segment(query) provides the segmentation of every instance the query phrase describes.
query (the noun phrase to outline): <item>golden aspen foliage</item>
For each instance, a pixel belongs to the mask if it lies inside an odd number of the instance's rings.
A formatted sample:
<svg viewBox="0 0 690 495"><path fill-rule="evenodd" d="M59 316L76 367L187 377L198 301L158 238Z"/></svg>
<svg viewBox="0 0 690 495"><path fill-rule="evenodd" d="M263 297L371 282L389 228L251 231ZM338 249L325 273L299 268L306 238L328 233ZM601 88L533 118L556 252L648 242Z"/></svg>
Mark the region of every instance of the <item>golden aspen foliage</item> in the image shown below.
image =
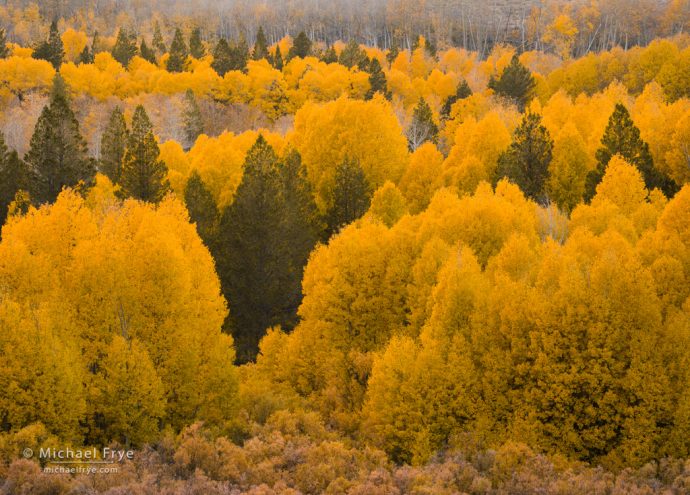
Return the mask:
<svg viewBox="0 0 690 495"><path fill-rule="evenodd" d="M665 160L667 164L669 175L679 184L685 184L690 182L690 110L687 110L677 121L672 133L671 141L669 149L665 155Z"/></svg>
<svg viewBox="0 0 690 495"><path fill-rule="evenodd" d="M227 311L211 257L188 218L185 206L171 197L155 206L135 201L116 202L104 183L87 202L69 189L61 194L55 204L31 210L23 217L13 217L3 229L3 240L0 246L0 278L9 296L19 304L34 305L43 300L47 321L56 321L47 327L59 338L74 338L81 351L81 360L70 360L76 370L96 374L114 335L125 334L138 340L147 352L163 384L167 411L166 421L176 428L197 418L221 426L234 413L237 382L231 338L219 332ZM85 391L91 398L100 392L92 388ZM98 380L88 379L89 387L98 387Z"/></svg>
<svg viewBox="0 0 690 495"><path fill-rule="evenodd" d="M391 181L386 181L386 183L374 192L368 213L374 221L379 221L390 228L404 215L408 213L407 203L404 197L398 188Z"/></svg>
<svg viewBox="0 0 690 495"><path fill-rule="evenodd" d="M281 135L273 132L262 130L260 131L246 131L240 134L225 132L217 137L200 136L186 156L188 163L187 166L174 145L165 150L165 154L161 159L169 159L170 163L165 163L184 177L184 184L192 170L197 170L206 185L213 196L216 203L221 210L232 202L236 190L242 179L245 156L247 152L255 142L260 133L279 155L285 146L285 141ZM176 191L179 195L184 191Z"/></svg>
<svg viewBox="0 0 690 495"><path fill-rule="evenodd" d="M443 167L443 156L433 143L426 142L414 151L410 156L409 163L400 181L399 187L406 199L411 213L415 214L424 210L428 205L434 193L441 185L440 178Z"/></svg>
<svg viewBox="0 0 690 495"><path fill-rule="evenodd" d="M172 190L180 197L184 196L184 191L187 180L190 173L190 161L188 155L184 151L181 145L177 142L172 140L159 144L160 154L159 159L165 163L168 169L168 177Z"/></svg>
<svg viewBox="0 0 690 495"><path fill-rule="evenodd" d="M115 439L127 445L140 446L157 438L159 431L159 420L164 416L164 389L145 348L137 339L129 339L125 336L115 335L108 347L101 366L103 381L103 385L99 402L103 402L102 406L96 404L96 410L104 417L106 438Z"/></svg>
<svg viewBox="0 0 690 495"><path fill-rule="evenodd" d="M553 44L556 52L561 58L565 60L570 58L573 46L578 30L568 13L562 13L556 17L548 27L542 41Z"/></svg>
<svg viewBox="0 0 690 495"><path fill-rule="evenodd" d="M567 123L561 130L554 140L553 157L549 167L549 176L547 187L549 198L565 211L570 211L581 202L584 194L586 177L593 164L592 158L588 155L585 143L575 126L571 123Z"/></svg>
<svg viewBox="0 0 690 495"><path fill-rule="evenodd" d="M81 31L76 31L71 28L66 29L61 36L64 48L65 56L68 61L76 62L79 56L88 42L87 35Z"/></svg>
<svg viewBox="0 0 690 495"><path fill-rule="evenodd" d="M451 434L468 427L475 417L479 406L477 398L473 393L475 370L471 361L468 343L470 317L474 307L474 302L484 289L480 267L469 249L462 249L450 255L439 276L439 280L432 297L433 311L417 345L410 337L393 338L384 353L375 358L363 411L363 426L373 442L383 448L397 462L425 463L432 454L448 442Z"/></svg>
<svg viewBox="0 0 690 495"><path fill-rule="evenodd" d="M511 129L506 125L496 112L491 111L478 121L468 117L457 129L453 146L443 165L443 175L445 184L455 186L462 192L473 192L481 181L491 182L494 176L499 156L511 143Z"/></svg>
<svg viewBox="0 0 690 495"><path fill-rule="evenodd" d="M73 335L73 328L70 323L59 318L61 309L48 301L37 301L33 304L12 301L8 293L0 305L0 352L3 356L0 372L0 404L7 430L14 432L39 421L52 433L70 442L81 443L83 436L80 423L86 411L85 395L82 383L85 374L77 342ZM24 264L29 261L23 256Z"/></svg>
<svg viewBox="0 0 690 495"><path fill-rule="evenodd" d="M585 227L595 234L601 234L609 229L615 230L632 242L636 241L642 233L655 227L658 218L665 205L664 195L657 191L651 194L647 191L641 175L637 168L623 160L620 156L616 155L610 161L603 179L597 187L597 192L590 205L582 204L576 207L571 216L570 229L575 230L580 227Z"/></svg>
<svg viewBox="0 0 690 495"><path fill-rule="evenodd" d="M397 183L400 179L408 160L407 143L400 126L388 102L379 95L368 101L360 101L343 98L321 105L309 103L296 113L294 132L290 139L300 153L315 193L317 205L322 212L327 211L332 204L336 165L342 162L346 157L358 161L371 187L376 188L382 185L387 180Z"/></svg>
<svg viewBox="0 0 690 495"><path fill-rule="evenodd" d="M27 58L16 56L12 56L5 59L0 59L0 81L6 89L3 89L3 93L9 89L17 91L22 91L37 90L43 92L50 88L55 75L55 71L51 64L44 60L38 60L31 58Z"/></svg>

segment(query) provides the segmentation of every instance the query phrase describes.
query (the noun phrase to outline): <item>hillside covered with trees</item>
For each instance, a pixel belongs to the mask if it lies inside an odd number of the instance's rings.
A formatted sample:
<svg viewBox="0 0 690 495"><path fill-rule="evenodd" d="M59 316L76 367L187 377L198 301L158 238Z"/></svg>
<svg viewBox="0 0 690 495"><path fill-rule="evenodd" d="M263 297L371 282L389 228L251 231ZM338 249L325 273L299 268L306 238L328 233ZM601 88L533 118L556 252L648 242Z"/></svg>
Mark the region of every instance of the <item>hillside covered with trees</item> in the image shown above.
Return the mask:
<svg viewBox="0 0 690 495"><path fill-rule="evenodd" d="M519 18L508 1L461 33L458 22L483 15L480 7L465 15L465 2L428 2L415 17L416 1L371 2L371 17L361 2L350 2L339 20L305 2L264 12L259 5L203 5L192 13L185 2L97 2L91 9L78 2L7 2L0 7L0 355L0 493L9 494L554 494L690 494L690 39L688 2L651 2L647 17L634 15L647 1L516 3L525 13ZM34 455L46 448L104 448L132 449L135 455L106 473L54 473L55 463ZM508 32L476 37L507 17Z"/></svg>

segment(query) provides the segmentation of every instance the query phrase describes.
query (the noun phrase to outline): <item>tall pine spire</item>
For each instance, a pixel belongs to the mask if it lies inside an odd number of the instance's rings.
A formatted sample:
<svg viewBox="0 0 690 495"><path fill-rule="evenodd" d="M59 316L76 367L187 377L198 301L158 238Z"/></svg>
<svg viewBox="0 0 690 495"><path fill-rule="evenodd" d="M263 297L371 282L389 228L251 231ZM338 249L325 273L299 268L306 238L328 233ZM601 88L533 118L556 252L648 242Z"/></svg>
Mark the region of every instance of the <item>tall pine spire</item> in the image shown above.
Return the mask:
<svg viewBox="0 0 690 495"><path fill-rule="evenodd" d="M136 109L132 121L132 126L128 141L128 145L124 156L120 184L121 188L120 193L121 197L130 197L144 201L157 203L171 190L167 176L168 169L164 162L159 160L159 148L154 135L152 125L143 106L139 105Z"/></svg>
<svg viewBox="0 0 690 495"><path fill-rule="evenodd" d="M128 136L128 132L123 113L120 107L117 105L111 114L107 125L101 139L101 156L99 166L99 170L105 175L114 183L119 183Z"/></svg>
<svg viewBox="0 0 690 495"><path fill-rule="evenodd" d="M32 198L36 203L54 202L63 187L73 187L81 181L90 184L95 174L94 160L87 156L87 145L80 132L79 124L71 108L66 86L59 73L54 79L50 102L43 110L36 124L30 144L30 148L25 158L32 172L33 178L30 190Z"/></svg>

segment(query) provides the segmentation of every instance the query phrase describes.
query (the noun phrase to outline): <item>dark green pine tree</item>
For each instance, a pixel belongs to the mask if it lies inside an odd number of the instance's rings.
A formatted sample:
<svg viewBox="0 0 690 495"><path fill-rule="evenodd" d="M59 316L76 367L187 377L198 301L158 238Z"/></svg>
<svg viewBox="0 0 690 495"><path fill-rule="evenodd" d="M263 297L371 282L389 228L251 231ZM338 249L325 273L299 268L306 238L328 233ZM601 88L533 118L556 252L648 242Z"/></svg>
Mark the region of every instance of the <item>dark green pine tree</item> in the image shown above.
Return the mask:
<svg viewBox="0 0 690 495"><path fill-rule="evenodd" d="M193 170L185 186L184 197L185 204L189 213L190 219L196 226L198 234L206 246L213 250L215 244L216 232L219 219L219 214L217 206L211 193L207 188L197 170Z"/></svg>
<svg viewBox="0 0 690 495"><path fill-rule="evenodd" d="M246 70L249 54L249 49L244 35L241 35L239 40L231 44L230 49L231 70L243 71Z"/></svg>
<svg viewBox="0 0 690 495"><path fill-rule="evenodd" d="M153 48L149 47L144 38L142 38L139 49L139 53L142 58L150 63L155 65L157 63L156 54L155 50Z"/></svg>
<svg viewBox="0 0 690 495"><path fill-rule="evenodd" d="M398 44L395 42L393 42L386 56L386 58L390 66L393 63L398 56L400 52L399 51Z"/></svg>
<svg viewBox="0 0 690 495"><path fill-rule="evenodd" d="M60 69L64 56L64 48L61 37L58 30L57 21L53 20L50 26L49 35L47 40L40 43L35 47L32 56L33 58L45 60L51 63L56 70Z"/></svg>
<svg viewBox="0 0 690 495"><path fill-rule="evenodd" d="M228 43L224 38L220 38L213 51L213 61L211 65L213 69L217 72L219 76L223 77L228 71L232 70L232 54Z"/></svg>
<svg viewBox="0 0 690 495"><path fill-rule="evenodd" d="M8 57L10 53L7 44L6 34L5 29L0 29L0 58L4 59Z"/></svg>
<svg viewBox="0 0 690 495"><path fill-rule="evenodd" d="M183 114L183 121L185 137L187 142L187 147L191 147L199 136L204 132L202 116L193 91L189 88L185 94L185 106Z"/></svg>
<svg viewBox="0 0 690 495"><path fill-rule="evenodd" d="M545 193L545 185L549 175L548 168L552 158L553 143L548 131L541 123L541 117L537 114L529 113L524 116L522 121L516 130L512 142L507 150L499 156L495 183L502 178L506 177L521 188L525 196L543 204L547 199Z"/></svg>
<svg viewBox="0 0 690 495"><path fill-rule="evenodd" d="M268 59L269 52L268 51L268 45L266 37L263 28L259 27L257 34L252 54L252 60Z"/></svg>
<svg viewBox="0 0 690 495"><path fill-rule="evenodd" d="M295 57L305 58L311 54L312 43L304 31L301 31L294 40L293 45L290 49L288 53L288 60L289 60Z"/></svg>
<svg viewBox="0 0 690 495"><path fill-rule="evenodd" d="M92 51L88 45L86 45L80 54L78 58L78 63L83 64L89 64L94 62L94 55Z"/></svg>
<svg viewBox="0 0 690 495"><path fill-rule="evenodd" d="M158 203L171 190L167 177L168 169L164 162L159 160L160 151L154 135L152 125L143 106L139 105L136 109L132 121L132 127L128 139L128 144L124 155L122 169L119 183L121 187L119 193L122 198L130 197L147 202Z"/></svg>
<svg viewBox="0 0 690 495"><path fill-rule="evenodd" d="M363 216L369 208L371 202L372 192L363 170L356 159L347 157L335 168L335 181L333 193L333 204L327 215L327 235L330 236L336 233L344 226Z"/></svg>
<svg viewBox="0 0 690 495"><path fill-rule="evenodd" d="M284 64L284 63L281 51L279 45L276 45L275 53L273 57L273 67L277 70L282 71Z"/></svg>
<svg viewBox="0 0 690 495"><path fill-rule="evenodd" d="M387 79L377 58L372 58L369 68L369 78L370 88L365 96L366 100L372 99L377 92L382 94L388 99L390 99L391 95L387 88Z"/></svg>
<svg viewBox="0 0 690 495"><path fill-rule="evenodd" d="M503 71L500 77L497 79L492 76L488 84L489 88L495 91L496 94L513 100L522 112L527 104L533 97L536 85L534 78L528 68L521 63L517 55L513 55L510 63Z"/></svg>
<svg viewBox="0 0 690 495"><path fill-rule="evenodd" d="M299 153L295 149L288 150L279 165L279 173L281 193L281 206L283 213L279 237L283 251L277 283L283 288L283 297L280 305L281 313L279 322L284 329L292 330L298 322L297 312L302 300L302 275L310 254L319 240L324 234L325 225L314 200L314 195Z"/></svg>
<svg viewBox="0 0 690 495"><path fill-rule="evenodd" d="M325 51L321 59L323 62L329 64L338 62L338 55L333 46L329 46Z"/></svg>
<svg viewBox="0 0 690 495"><path fill-rule="evenodd" d="M256 356L259 341L269 327L280 323L284 304L284 292L278 281L286 240L279 238L284 215L281 193L278 159L273 148L260 136L246 155L243 178L237 189L233 203L223 211L219 227L216 253L215 257L224 294L233 309L224 326L225 330L232 333L236 345L238 362L247 362Z"/></svg>
<svg viewBox="0 0 690 495"><path fill-rule="evenodd" d="M138 51L136 43L136 37L124 28L120 28L118 32L115 44L112 50L112 55L114 59L120 63L123 67L127 67L132 58L136 55Z"/></svg>
<svg viewBox="0 0 690 495"><path fill-rule="evenodd" d="M167 70L170 72L184 72L186 61L189 53L181 31L178 27L175 32L173 40L170 47L169 57L167 61Z"/></svg>
<svg viewBox="0 0 690 495"><path fill-rule="evenodd" d="M414 151L423 144L428 141L435 143L437 142L439 130L437 125L434 120L432 110L424 99L421 97L413 112L412 120L407 130L408 143L410 150Z"/></svg>
<svg viewBox="0 0 690 495"><path fill-rule="evenodd" d="M99 168L100 172L107 176L114 184L119 183L121 175L123 162L128 139L128 132L123 112L119 106L116 106L110 115L108 123L101 138L101 155L99 163Z"/></svg>
<svg viewBox="0 0 690 495"><path fill-rule="evenodd" d="M193 29L193 30L190 36L189 44L189 48L190 54L193 58L199 59L203 58L206 54L205 48L202 41L201 36L201 29L197 27Z"/></svg>
<svg viewBox="0 0 690 495"><path fill-rule="evenodd" d="M73 187L82 181L87 185L92 183L95 173L95 162L87 155L87 145L80 132L78 122L71 108L66 86L61 76L57 74L54 78L50 101L44 108L36 124L25 159L31 172L32 179L29 190L33 201L39 204L54 201L64 187Z"/></svg>
<svg viewBox="0 0 690 495"><path fill-rule="evenodd" d="M458 85L455 93L447 98L442 107L441 112L441 116L446 120L450 115L451 110L453 104L462 99L467 98L472 95L472 91L464 78Z"/></svg>
<svg viewBox="0 0 690 495"><path fill-rule="evenodd" d="M159 22L157 20L154 25L154 32L152 42L154 50L156 51L159 56L167 52L167 48L164 41L161 31Z"/></svg>
<svg viewBox="0 0 690 495"><path fill-rule="evenodd" d="M28 189L30 181L29 172L25 163L19 157L16 151L10 151L6 145L2 134L0 134L0 225L4 224L7 217L9 205L13 202L18 191Z"/></svg>
<svg viewBox="0 0 690 495"><path fill-rule="evenodd" d="M216 258L224 293L233 308L225 328L233 333L238 351L238 361L245 362L255 358L259 341L269 326L280 325L289 331L297 322L296 312L301 300L301 280L304 267L319 235L318 217L311 190L298 153L290 150L281 163L271 146L260 136L247 154L242 182L237 190L234 201L222 214L216 246Z"/></svg>
<svg viewBox="0 0 690 495"><path fill-rule="evenodd" d="M626 107L622 103L617 103L608 123L601 141L602 147L596 151L597 167L588 174L586 179L584 199L588 202L595 196L597 185L601 182L609 162L614 155L618 154L628 162L637 167L643 177L646 186L650 191L655 188L661 189L667 197L672 197L678 190L678 186L668 177L656 169L647 143L641 139L639 130L635 125Z"/></svg>
<svg viewBox="0 0 690 495"><path fill-rule="evenodd" d="M361 49L358 43L353 39L348 42L348 43L342 51L339 58L339 63L349 68L355 67L356 66L362 69L366 66L368 69L369 61L365 51Z"/></svg>

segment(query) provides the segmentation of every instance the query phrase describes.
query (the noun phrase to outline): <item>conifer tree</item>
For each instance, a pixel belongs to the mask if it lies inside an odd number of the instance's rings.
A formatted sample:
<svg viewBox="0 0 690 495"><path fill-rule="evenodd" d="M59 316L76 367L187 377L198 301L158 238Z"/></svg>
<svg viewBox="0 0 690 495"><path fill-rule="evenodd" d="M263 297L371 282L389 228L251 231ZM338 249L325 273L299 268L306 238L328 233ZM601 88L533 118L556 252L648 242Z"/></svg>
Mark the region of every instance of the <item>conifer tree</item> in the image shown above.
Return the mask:
<svg viewBox="0 0 690 495"><path fill-rule="evenodd" d="M329 64L338 62L338 56L333 46L330 46L324 53L321 59L323 62Z"/></svg>
<svg viewBox="0 0 690 495"><path fill-rule="evenodd" d="M170 47L169 57L167 61L167 70L170 72L182 72L185 70L185 66L188 54L189 53L181 31L178 27L175 32L173 40Z"/></svg>
<svg viewBox="0 0 690 495"><path fill-rule="evenodd" d="M639 130L635 125L626 107L622 104L618 103L609 119L608 124L601 141L602 147L596 151L597 167L588 173L585 185L585 200L590 201L596 193L596 188L604 176L608 163L614 155L618 154L629 163L637 167L642 175L648 190L659 188L669 197L673 196L678 189L673 181L655 168L648 144L641 139Z"/></svg>
<svg viewBox="0 0 690 495"><path fill-rule="evenodd" d="M239 40L233 43L230 47L230 57L231 65L230 63L231 70L243 71L246 69L249 55L249 49L244 35L241 35Z"/></svg>
<svg viewBox="0 0 690 495"><path fill-rule="evenodd" d="M434 120L433 113L431 109L424 98L420 98L418 103L413 112L412 120L407 131L408 143L410 150L414 151L424 143L428 141L433 143L437 143L438 134L439 130L437 125Z"/></svg>
<svg viewBox="0 0 690 495"><path fill-rule="evenodd" d="M304 58L311 55L312 43L304 31L301 31L294 40L293 45L290 49L288 53L288 60L297 57Z"/></svg>
<svg viewBox="0 0 690 495"><path fill-rule="evenodd" d="M397 43L393 42L387 54L386 53L386 58L389 64L389 65L393 63L398 56L399 54L399 49Z"/></svg>
<svg viewBox="0 0 690 495"><path fill-rule="evenodd" d="M112 52L113 58L126 68L131 60L137 53L136 39L134 35L130 33L124 28L120 28Z"/></svg>
<svg viewBox="0 0 690 495"><path fill-rule="evenodd" d="M128 139L128 144L124 155L120 181L121 188L120 193L121 197L130 197L140 200L155 203L159 202L171 190L167 176L167 166L159 158L159 148L154 135L152 125L143 106L139 105L136 109L132 121L132 127Z"/></svg>
<svg viewBox="0 0 690 495"><path fill-rule="evenodd" d="M388 99L390 99L391 95L387 88L387 79L377 58L372 58L369 68L369 74L370 72L369 80L370 88L365 97L366 100L372 99L374 95L378 92L384 95Z"/></svg>
<svg viewBox="0 0 690 495"><path fill-rule="evenodd" d="M88 64L93 63L94 59L94 56L88 45L86 45L80 54L78 58L78 63L83 64Z"/></svg>
<svg viewBox="0 0 690 495"><path fill-rule="evenodd" d="M144 38L142 38L140 46L139 51L140 56L145 60L155 65L157 63L155 50L149 47Z"/></svg>
<svg viewBox="0 0 690 495"><path fill-rule="evenodd" d="M199 235L207 247L214 248L214 244L219 217L218 209L211 193L207 188L197 170L194 170L190 175L185 187L184 196L184 200L190 217L190 221L195 224Z"/></svg>
<svg viewBox="0 0 690 495"><path fill-rule="evenodd" d="M159 56L167 52L167 48L164 41L161 31L159 22L157 20L154 25L154 32L152 42L154 51L155 49Z"/></svg>
<svg viewBox="0 0 690 495"><path fill-rule="evenodd" d="M442 117L446 119L450 116L451 109L453 104L459 100L467 98L472 95L472 91L467 83L467 81L463 79L458 85L455 93L447 98L442 107L441 112Z"/></svg>
<svg viewBox="0 0 690 495"><path fill-rule="evenodd" d="M97 30L95 30L93 36L91 46L91 54L93 57L102 50L99 34Z"/></svg>
<svg viewBox="0 0 690 495"><path fill-rule="evenodd" d="M203 119L193 91L189 88L185 94L185 107L183 115L184 131L188 146L191 147L195 142L199 135L203 134Z"/></svg>
<svg viewBox="0 0 690 495"><path fill-rule="evenodd" d="M351 39L341 53L339 59L339 63L349 68L356 66L362 68L366 65L367 67L369 61L365 51L361 49L358 43L353 39Z"/></svg>
<svg viewBox="0 0 690 495"><path fill-rule="evenodd" d="M0 133L0 225L4 224L8 211L9 205L14 201L18 191L28 189L29 183L29 176L27 167L20 159L16 151L10 151L5 143L4 136Z"/></svg>
<svg viewBox="0 0 690 495"><path fill-rule="evenodd" d="M368 182L361 167L356 159L346 157L335 169L335 182L333 194L333 205L328 213L328 236L335 234L344 226L363 216L370 206L372 193Z"/></svg>
<svg viewBox="0 0 690 495"><path fill-rule="evenodd" d="M232 56L229 44L224 38L221 38L216 45L213 52L213 60L211 67L217 72L219 76L223 77L228 71L232 70Z"/></svg>
<svg viewBox="0 0 690 495"><path fill-rule="evenodd" d="M51 63L56 70L60 69L64 56L64 48L62 40L58 30L57 21L53 20L50 26L48 39L38 44L35 48L32 55L33 58L45 60Z"/></svg>
<svg viewBox="0 0 690 495"><path fill-rule="evenodd" d="M252 54L252 60L268 59L268 46L266 37L262 27L260 26L256 36L256 38Z"/></svg>
<svg viewBox="0 0 690 495"><path fill-rule="evenodd" d="M282 312L280 323L284 329L291 330L297 323L297 311L302 299L302 274L312 250L324 232L324 225L314 200L314 195L299 153L293 149L287 152L279 165L279 174L281 195L280 199L283 216L280 233L280 241L283 245L284 252L282 256L283 262L280 267L279 283L283 288Z"/></svg>
<svg viewBox="0 0 690 495"><path fill-rule="evenodd" d="M99 165L100 172L107 176L114 184L119 182L121 174L123 161L128 139L128 132L123 112L119 106L116 106L110 115L109 120L101 139L101 155Z"/></svg>
<svg viewBox="0 0 690 495"><path fill-rule="evenodd" d="M513 55L510 63L503 71L500 77L497 79L492 76L487 86L497 94L513 100L522 112L529 101L530 101L534 94L536 83L529 69L520 62L517 55Z"/></svg>
<svg viewBox="0 0 690 495"><path fill-rule="evenodd" d="M296 323L296 312L301 300L301 276L311 251L318 240L320 225L317 211L304 167L296 150L288 151L281 162L270 145L260 136L247 154L243 179L237 190L234 202L222 213L217 244L218 268L226 298L231 302L233 309L226 327L233 332L240 361L253 359L257 352L259 340L269 326L280 325L289 331Z"/></svg>
<svg viewBox="0 0 690 495"><path fill-rule="evenodd" d="M7 44L6 34L5 29L0 29L0 59L4 59L8 57L10 53Z"/></svg>
<svg viewBox="0 0 690 495"><path fill-rule="evenodd" d="M201 37L201 29L197 27L193 29L193 30L190 36L189 47L190 55L197 59L200 59L204 57L206 53Z"/></svg>
<svg viewBox="0 0 690 495"><path fill-rule="evenodd" d="M43 110L36 124L30 143L30 148L25 157L32 175L32 182L30 186L30 193L33 200L39 204L54 201L64 187L73 187L81 181L90 185L95 173L95 165L93 160L88 157L86 143L79 130L79 124L71 108L66 86L61 76L57 74L54 79L50 102Z"/></svg>
<svg viewBox="0 0 690 495"><path fill-rule="evenodd" d="M279 45L276 45L275 53L273 59L273 67L277 70L282 71L284 64L284 63L281 51Z"/></svg>
<svg viewBox="0 0 690 495"><path fill-rule="evenodd" d="M225 323L225 329L232 333L238 352L237 358L241 363L250 360L256 355L259 341L266 329L281 322L279 315L283 293L277 282L276 275L279 271L284 243L279 237L283 214L277 156L261 134L246 156L242 181L237 189L233 203L223 211L219 228L216 258L224 295L231 302L233 309Z"/></svg>
<svg viewBox="0 0 690 495"><path fill-rule="evenodd" d="M506 177L521 188L525 196L538 202L545 202L545 188L548 177L548 169L552 158L553 142L549 135L548 131L541 123L539 114L527 113L516 130L512 142L507 151L500 155L496 173L496 182L502 178Z"/></svg>

